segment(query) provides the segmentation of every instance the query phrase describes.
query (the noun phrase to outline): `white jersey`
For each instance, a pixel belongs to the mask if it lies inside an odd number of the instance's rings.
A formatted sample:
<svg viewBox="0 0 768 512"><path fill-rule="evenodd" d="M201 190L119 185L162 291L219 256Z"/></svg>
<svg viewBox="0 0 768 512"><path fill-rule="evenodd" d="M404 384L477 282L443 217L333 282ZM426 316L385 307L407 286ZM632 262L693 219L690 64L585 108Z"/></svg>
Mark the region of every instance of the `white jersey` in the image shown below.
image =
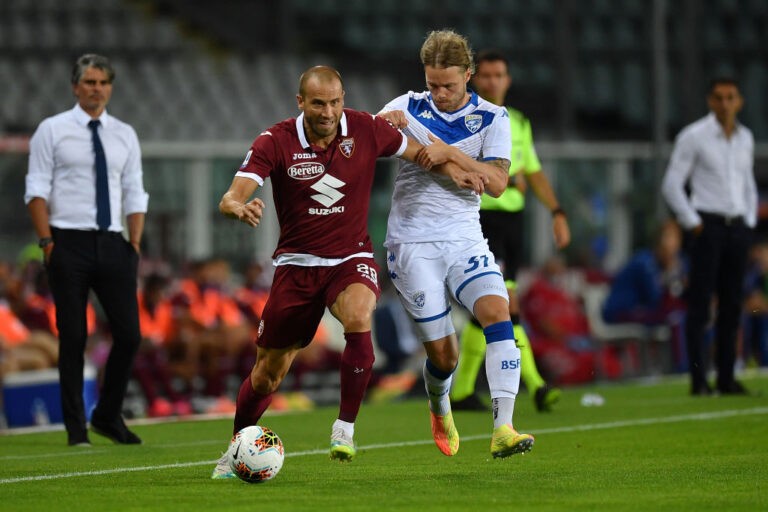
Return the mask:
<svg viewBox="0 0 768 512"><path fill-rule="evenodd" d="M479 241L484 239L479 221L480 197L472 191L458 188L450 178L427 171L413 163L400 160L400 168L395 183L385 242L386 247L396 243L449 241L454 240L470 240ZM510 125L507 110L482 99L473 91L467 105L454 112L440 112L428 92L417 93L412 91L389 102L381 111L402 110L407 117L408 125L404 130L405 134L425 145L430 145L429 133L445 142L458 148L473 159L479 160L508 159L511 152Z"/></svg>

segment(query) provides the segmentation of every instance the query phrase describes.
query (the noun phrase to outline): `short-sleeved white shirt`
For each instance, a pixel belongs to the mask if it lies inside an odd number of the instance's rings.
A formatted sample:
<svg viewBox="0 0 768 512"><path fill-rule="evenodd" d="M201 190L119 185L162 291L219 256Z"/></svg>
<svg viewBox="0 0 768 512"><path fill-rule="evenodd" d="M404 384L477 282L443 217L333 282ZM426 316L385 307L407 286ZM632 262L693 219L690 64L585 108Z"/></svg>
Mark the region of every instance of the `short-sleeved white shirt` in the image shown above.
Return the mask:
<svg viewBox="0 0 768 512"><path fill-rule="evenodd" d="M449 241L454 240L484 240L479 221L479 208L480 198L474 192L458 188L448 177L425 171L414 163L401 160L399 172L394 185L392 207L389 216L385 246L396 243ZM402 110L407 117L408 125L403 131L410 137L425 145L430 145L428 133L457 148L472 158L481 161L496 159L509 159L511 144L509 119L506 109L485 101L472 91L469 103L455 112L440 112L428 92L409 92L389 102L381 111Z"/></svg>

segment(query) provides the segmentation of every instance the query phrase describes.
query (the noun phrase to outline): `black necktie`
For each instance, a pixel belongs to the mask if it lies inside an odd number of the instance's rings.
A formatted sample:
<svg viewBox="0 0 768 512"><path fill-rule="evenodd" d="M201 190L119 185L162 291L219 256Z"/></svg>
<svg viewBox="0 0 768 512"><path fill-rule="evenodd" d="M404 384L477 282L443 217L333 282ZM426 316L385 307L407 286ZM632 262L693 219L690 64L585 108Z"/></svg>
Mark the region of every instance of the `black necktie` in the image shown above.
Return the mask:
<svg viewBox="0 0 768 512"><path fill-rule="evenodd" d="M88 124L92 132L92 139L95 156L96 180L96 191L97 223L100 230L108 230L111 223L111 219L109 189L106 160L104 150L98 132L99 120L92 120Z"/></svg>

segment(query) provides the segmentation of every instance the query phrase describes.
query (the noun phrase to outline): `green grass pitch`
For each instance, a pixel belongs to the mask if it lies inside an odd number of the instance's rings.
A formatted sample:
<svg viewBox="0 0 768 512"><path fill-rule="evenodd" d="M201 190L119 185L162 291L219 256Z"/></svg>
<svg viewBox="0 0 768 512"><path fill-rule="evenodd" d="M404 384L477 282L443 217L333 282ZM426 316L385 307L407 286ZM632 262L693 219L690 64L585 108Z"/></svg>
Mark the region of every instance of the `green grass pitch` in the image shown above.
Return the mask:
<svg viewBox="0 0 768 512"><path fill-rule="evenodd" d="M514 416L517 429L537 436L533 452L500 460L490 458L491 414L458 412L454 416L463 441L457 456L444 457L432 443L425 399L363 407L356 426L357 458L350 464L329 461L326 448L336 408L321 408L311 412L264 417L260 423L277 431L286 446L286 460L278 477L264 484L247 484L238 480L213 481L208 478L214 462L228 443L231 420L185 421L133 426L145 443L140 446L116 446L92 433L92 448L68 448L63 432L0 436L0 510L139 511L234 510L271 511L311 510L524 511L749 511L768 510L768 374L754 374L743 380L754 394L748 397L691 398L687 394L687 381L678 377L654 383L609 384L567 389L552 414L536 414L528 394L520 395ZM579 397L588 392L600 393L606 400L602 407L581 407Z"/></svg>

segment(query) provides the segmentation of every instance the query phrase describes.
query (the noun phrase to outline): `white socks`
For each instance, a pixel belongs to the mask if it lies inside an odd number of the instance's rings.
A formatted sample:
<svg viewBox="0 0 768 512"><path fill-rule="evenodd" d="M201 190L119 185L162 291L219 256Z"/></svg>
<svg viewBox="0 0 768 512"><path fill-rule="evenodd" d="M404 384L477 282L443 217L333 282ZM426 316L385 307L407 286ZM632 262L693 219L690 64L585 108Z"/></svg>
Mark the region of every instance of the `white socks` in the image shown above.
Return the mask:
<svg viewBox="0 0 768 512"><path fill-rule="evenodd" d="M515 399L519 389L520 373L520 351L515 345L514 336L511 322L507 321L490 325L484 329L487 345L485 366L493 406L494 422L494 429L504 424L512 424Z"/></svg>
<svg viewBox="0 0 768 512"><path fill-rule="evenodd" d="M350 423L339 419L336 419L332 426L332 430L339 428L343 431L345 435L352 439L354 436L354 423Z"/></svg>
<svg viewBox="0 0 768 512"><path fill-rule="evenodd" d="M438 416L443 416L451 411L449 396L449 392L451 387L453 371L449 372L445 372L435 367L427 358L423 367L423 374L431 411Z"/></svg>

